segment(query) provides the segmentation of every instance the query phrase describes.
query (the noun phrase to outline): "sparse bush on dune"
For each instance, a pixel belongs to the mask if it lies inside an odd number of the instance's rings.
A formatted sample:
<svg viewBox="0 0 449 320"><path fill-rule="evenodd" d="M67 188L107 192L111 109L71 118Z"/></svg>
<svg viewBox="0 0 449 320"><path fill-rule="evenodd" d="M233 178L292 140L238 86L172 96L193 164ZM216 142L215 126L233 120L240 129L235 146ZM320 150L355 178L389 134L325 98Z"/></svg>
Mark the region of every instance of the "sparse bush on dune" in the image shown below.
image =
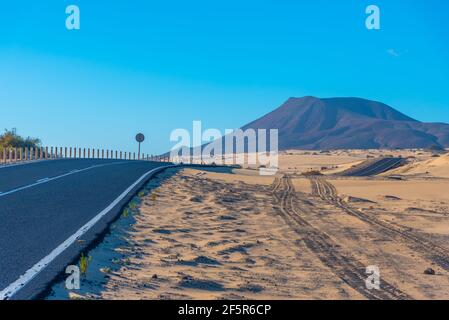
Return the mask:
<svg viewBox="0 0 449 320"><path fill-rule="evenodd" d="M26 138L21 136L17 134L17 132L15 128L14 128L10 130L5 129L4 133L0 135L0 148L29 148L34 147L32 148L38 147L41 145L41 141L37 138L27 137Z"/></svg>
<svg viewBox="0 0 449 320"><path fill-rule="evenodd" d="M310 170L312 171L303 172L302 175L305 176L318 176L323 175L320 171L314 170Z"/></svg>

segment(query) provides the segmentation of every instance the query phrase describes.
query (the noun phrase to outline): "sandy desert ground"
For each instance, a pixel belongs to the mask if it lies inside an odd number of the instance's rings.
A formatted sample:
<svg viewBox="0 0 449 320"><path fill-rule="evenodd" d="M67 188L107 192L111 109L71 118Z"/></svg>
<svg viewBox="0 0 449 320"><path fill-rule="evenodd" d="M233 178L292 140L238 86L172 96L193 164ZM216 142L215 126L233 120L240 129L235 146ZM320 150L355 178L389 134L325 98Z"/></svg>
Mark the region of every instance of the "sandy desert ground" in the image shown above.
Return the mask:
<svg viewBox="0 0 449 320"><path fill-rule="evenodd" d="M125 243L108 249L121 253L121 263L113 270L107 269L107 277L97 294L83 293L85 297L111 299L404 299L449 299L449 154L436 156L421 150L393 151L365 151L350 150L327 152L289 151L281 155L279 173L273 177L260 177L257 170L245 169L184 169L176 171L159 185L142 195L137 209L133 216L135 221L124 236ZM408 162L405 166L374 177L343 177L335 174L369 159L388 155L405 157ZM365 284L367 266L376 266L380 269L381 290L368 289ZM321 171L324 175L314 176L306 175L311 170Z"/></svg>

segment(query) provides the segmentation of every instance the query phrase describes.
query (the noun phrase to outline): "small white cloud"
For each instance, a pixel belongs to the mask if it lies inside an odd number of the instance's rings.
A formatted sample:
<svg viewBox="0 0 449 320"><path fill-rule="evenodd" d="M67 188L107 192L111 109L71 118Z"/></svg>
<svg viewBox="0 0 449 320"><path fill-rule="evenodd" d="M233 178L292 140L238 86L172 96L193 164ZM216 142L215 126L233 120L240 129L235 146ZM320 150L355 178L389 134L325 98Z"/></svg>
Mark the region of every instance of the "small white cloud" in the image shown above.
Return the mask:
<svg viewBox="0 0 449 320"><path fill-rule="evenodd" d="M397 50L393 49L388 49L387 52L390 55L396 57L400 57L401 55Z"/></svg>

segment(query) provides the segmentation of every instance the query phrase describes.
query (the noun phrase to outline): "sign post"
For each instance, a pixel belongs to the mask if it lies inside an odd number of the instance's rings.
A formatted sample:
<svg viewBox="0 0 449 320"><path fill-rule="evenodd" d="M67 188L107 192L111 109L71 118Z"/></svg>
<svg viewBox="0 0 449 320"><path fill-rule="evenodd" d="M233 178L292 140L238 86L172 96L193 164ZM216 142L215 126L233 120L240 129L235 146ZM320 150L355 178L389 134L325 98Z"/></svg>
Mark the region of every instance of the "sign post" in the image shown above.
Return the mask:
<svg viewBox="0 0 449 320"><path fill-rule="evenodd" d="M141 153L140 152L141 149L140 148L141 143L145 140L145 136L141 133L138 133L135 138L138 143L138 160L140 160Z"/></svg>

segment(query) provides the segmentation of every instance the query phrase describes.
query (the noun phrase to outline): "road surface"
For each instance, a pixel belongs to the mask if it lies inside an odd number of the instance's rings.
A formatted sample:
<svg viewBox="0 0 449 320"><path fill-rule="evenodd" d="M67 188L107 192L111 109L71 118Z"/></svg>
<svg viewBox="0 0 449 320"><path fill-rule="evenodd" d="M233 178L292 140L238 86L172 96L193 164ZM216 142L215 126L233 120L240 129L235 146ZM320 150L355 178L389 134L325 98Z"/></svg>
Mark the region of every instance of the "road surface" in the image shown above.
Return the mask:
<svg viewBox="0 0 449 320"><path fill-rule="evenodd" d="M39 162L0 168L0 299L27 299L35 297L47 287L48 283L63 271L67 265L76 260L80 252L86 249L107 227L118 215L123 207L158 169L171 164L153 162L89 159L65 159Z"/></svg>
<svg viewBox="0 0 449 320"><path fill-rule="evenodd" d="M380 174L398 167L404 163L404 158L388 157L387 158L383 158L376 160L362 163L361 165L355 167L343 172L341 175L346 176L372 176Z"/></svg>

